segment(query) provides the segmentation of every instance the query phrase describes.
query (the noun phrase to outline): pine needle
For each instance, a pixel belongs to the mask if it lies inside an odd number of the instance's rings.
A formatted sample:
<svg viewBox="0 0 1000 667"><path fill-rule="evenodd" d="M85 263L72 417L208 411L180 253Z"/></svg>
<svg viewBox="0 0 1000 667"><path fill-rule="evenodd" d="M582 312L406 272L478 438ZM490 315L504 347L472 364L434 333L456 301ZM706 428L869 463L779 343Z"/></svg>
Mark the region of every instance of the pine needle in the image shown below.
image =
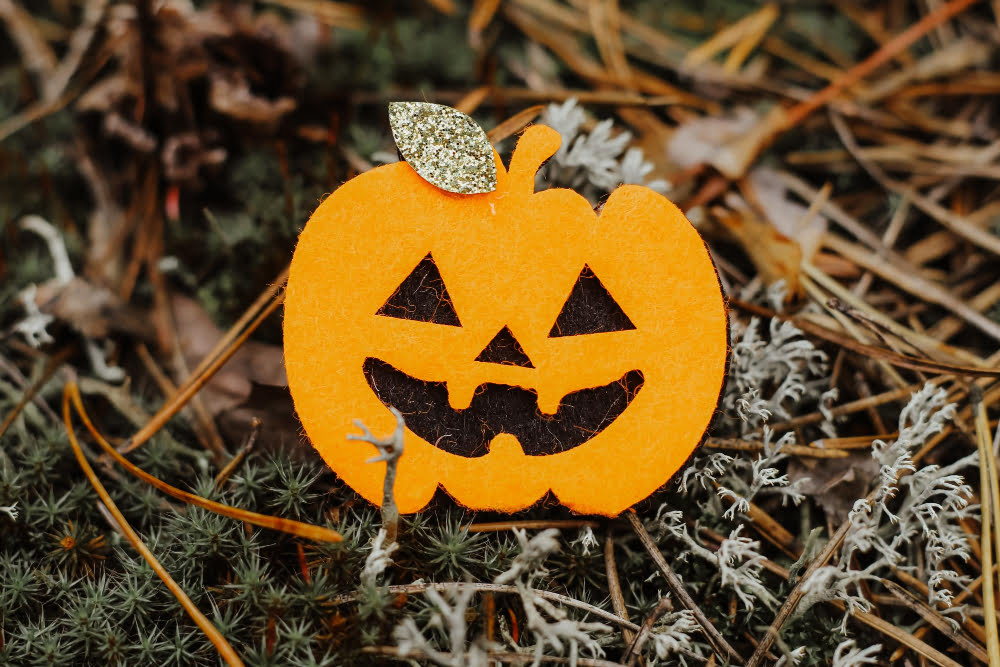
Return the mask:
<svg viewBox="0 0 1000 667"><path fill-rule="evenodd" d="M1000 497L998 497L998 481L995 461L991 448L991 441L985 405L982 400L982 393L977 385L973 385L970 396L975 408L976 416L976 437L979 453L981 486L980 490L981 506L981 552L983 580L982 594L983 598L984 621L987 637L987 649L990 667L1000 667L1000 634L998 630L993 571L993 554L992 532L996 530L994 522L1000 524ZM1000 555L1000 531L997 536L997 555Z"/></svg>
<svg viewBox="0 0 1000 667"><path fill-rule="evenodd" d="M62 406L63 418L69 440L81 468L125 537L147 562L164 583L192 619L216 648L223 659L229 666L240 666L244 664L231 645L219 631L197 607L157 559L126 520L96 475L86 458L75 435L70 409L71 401L79 405L79 393L75 382L70 381L64 389Z"/></svg>
<svg viewBox="0 0 1000 667"><path fill-rule="evenodd" d="M130 473L159 490L182 501L236 520L322 542L339 542L343 539L338 532L325 527L258 513L215 502L173 486L141 469L123 456L97 431L84 409L78 388L75 382L69 382L64 391L67 401L71 401L84 425L103 450Z"/></svg>

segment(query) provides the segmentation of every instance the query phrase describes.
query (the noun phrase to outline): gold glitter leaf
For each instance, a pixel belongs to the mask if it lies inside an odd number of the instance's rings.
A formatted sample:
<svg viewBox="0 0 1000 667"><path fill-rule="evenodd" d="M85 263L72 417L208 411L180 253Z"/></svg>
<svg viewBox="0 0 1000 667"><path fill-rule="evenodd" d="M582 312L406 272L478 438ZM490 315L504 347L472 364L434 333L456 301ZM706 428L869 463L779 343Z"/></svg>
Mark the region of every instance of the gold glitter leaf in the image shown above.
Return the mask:
<svg viewBox="0 0 1000 667"><path fill-rule="evenodd" d="M389 119L395 142L407 163L425 180L446 191L461 194L475 194L491 192L496 189L497 177L493 148L485 132L467 115L453 108L437 104L418 102L394 102L389 104Z"/></svg>

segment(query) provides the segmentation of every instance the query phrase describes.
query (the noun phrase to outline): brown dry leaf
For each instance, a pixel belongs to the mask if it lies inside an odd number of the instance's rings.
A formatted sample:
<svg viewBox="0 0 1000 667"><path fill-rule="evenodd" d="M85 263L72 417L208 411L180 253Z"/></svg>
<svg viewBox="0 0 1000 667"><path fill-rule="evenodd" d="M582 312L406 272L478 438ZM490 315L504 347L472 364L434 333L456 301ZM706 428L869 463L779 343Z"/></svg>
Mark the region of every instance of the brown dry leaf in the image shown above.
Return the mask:
<svg viewBox="0 0 1000 667"><path fill-rule="evenodd" d="M771 284L783 279L788 288L788 299L801 296L802 290L799 279L799 268L802 262L802 251L797 242L778 231L773 225L759 219L749 207L743 207L734 210L721 207L713 207L711 213L739 242L746 251L766 284Z"/></svg>
<svg viewBox="0 0 1000 667"><path fill-rule="evenodd" d="M213 72L210 78L210 104L215 110L236 119L273 128L283 116L296 108L297 104L294 98L283 96L273 100L255 95L251 92L249 83L241 72Z"/></svg>
<svg viewBox="0 0 1000 667"><path fill-rule="evenodd" d="M250 395L254 384L280 386L287 385L281 346L248 340L207 384L200 394L207 410L214 416L244 403ZM223 334L200 304L189 297L175 294L172 298L173 313L179 337L178 343L189 368L195 368L204 356L208 354Z"/></svg>
<svg viewBox="0 0 1000 667"><path fill-rule="evenodd" d="M239 404L220 413L217 417L219 428L224 438L230 442L240 442L245 438L255 418L260 420L258 446L269 450L278 449L305 458L309 458L321 462L315 449L311 447L299 447L298 444L306 441L303 429L296 415L291 395L287 387L251 383L251 389L246 399Z"/></svg>
<svg viewBox="0 0 1000 667"><path fill-rule="evenodd" d="M97 339L105 338L112 332L126 333L148 340L154 337L153 328L145 311L122 302L115 293L104 287L96 285L80 277L75 277L65 283L54 279L38 286L35 299L41 311L67 323L73 328L86 336Z"/></svg>
<svg viewBox="0 0 1000 667"><path fill-rule="evenodd" d="M771 168L758 167L750 171L746 180L748 194L770 222L781 234L797 241L806 260L811 261L820 246L822 238L828 228L828 221L823 215L810 213L809 208L790 198L786 185L780 174Z"/></svg>
<svg viewBox="0 0 1000 667"><path fill-rule="evenodd" d="M770 140L786 128L787 121L784 109L778 105L762 117L748 107L738 107L724 116L708 116L692 120L680 125L674 133L667 147L670 159L683 168L693 167L700 164L710 164L730 179L741 178L755 160L762 147L766 146Z"/></svg>
<svg viewBox="0 0 1000 667"><path fill-rule="evenodd" d="M833 525L841 525L847 518L856 500L867 495L871 483L879 473L879 465L867 450L851 451L847 457L832 459L811 459L804 457L796 457L791 460L788 469L788 476L792 483L801 482L800 491L817 502L822 508Z"/></svg>

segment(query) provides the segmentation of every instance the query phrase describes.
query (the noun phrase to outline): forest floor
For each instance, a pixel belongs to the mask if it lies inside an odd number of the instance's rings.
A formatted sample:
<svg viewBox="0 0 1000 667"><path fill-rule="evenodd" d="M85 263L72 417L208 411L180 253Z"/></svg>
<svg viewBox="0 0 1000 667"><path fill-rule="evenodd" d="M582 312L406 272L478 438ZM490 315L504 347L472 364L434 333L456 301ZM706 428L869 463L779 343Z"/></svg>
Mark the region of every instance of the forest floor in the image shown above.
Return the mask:
<svg viewBox="0 0 1000 667"><path fill-rule="evenodd" d="M117 0L0 0L0 474L0 665L219 664L657 665L1000 665L996 604L1000 529L996 431L1000 402L1000 4L968 0L662 3L655 0L427 0L420 2ZM569 187L597 206L621 183L643 184L674 201L707 242L728 304L731 346L727 381L705 442L667 485L615 519L573 514L552 495L514 515L466 510L442 491L419 513L396 517L364 500L336 477L308 444L289 395L282 353L282 306L288 263L310 213L345 181L398 157L386 110L391 101L440 102L472 116L506 162L523 128L544 123L562 134L562 147L540 170L535 188Z"/></svg>

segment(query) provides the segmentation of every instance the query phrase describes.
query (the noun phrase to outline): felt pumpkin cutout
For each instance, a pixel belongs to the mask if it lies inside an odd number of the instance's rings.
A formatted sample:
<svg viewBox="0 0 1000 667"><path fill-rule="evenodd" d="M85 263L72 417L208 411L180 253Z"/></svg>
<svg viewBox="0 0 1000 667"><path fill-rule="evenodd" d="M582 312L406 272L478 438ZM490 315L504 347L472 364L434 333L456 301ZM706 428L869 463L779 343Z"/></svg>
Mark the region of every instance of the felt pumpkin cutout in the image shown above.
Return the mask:
<svg viewBox="0 0 1000 667"><path fill-rule="evenodd" d="M404 162L377 167L345 183L319 206L300 235L287 288L284 326L286 366L296 409L312 442L334 472L370 502L381 503L385 463L367 464L371 450L345 438L358 418L375 432L390 432L396 424L387 406L401 410L406 421L405 452L399 462L394 494L401 513L423 508L439 486L468 508L515 511L532 505L551 490L562 503L576 512L616 515L667 482L699 445L717 404L726 371L728 324L717 274L702 239L673 203L648 188L624 184L612 193L598 215L581 195L563 188L534 192L536 170L559 148L558 132L536 124L523 131L507 170L496 153L496 190L481 194L454 194L435 187Z"/></svg>

